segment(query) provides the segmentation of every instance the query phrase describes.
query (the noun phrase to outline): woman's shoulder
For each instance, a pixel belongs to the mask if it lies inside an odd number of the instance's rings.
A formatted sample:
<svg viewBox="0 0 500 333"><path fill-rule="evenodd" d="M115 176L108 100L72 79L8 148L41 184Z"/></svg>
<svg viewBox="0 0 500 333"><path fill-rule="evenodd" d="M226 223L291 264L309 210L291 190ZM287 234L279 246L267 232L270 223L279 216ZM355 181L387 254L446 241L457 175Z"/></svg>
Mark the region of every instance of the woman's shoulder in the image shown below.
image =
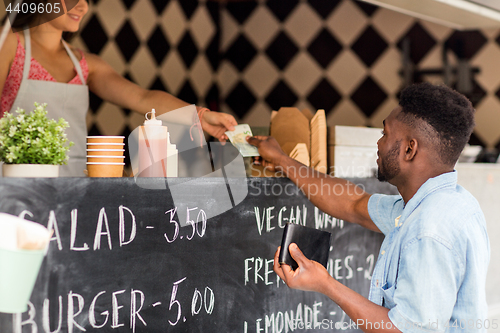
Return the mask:
<svg viewBox="0 0 500 333"><path fill-rule="evenodd" d="M87 61L88 62L94 64L99 63L104 61L97 55L89 52L82 51L83 56L84 56Z"/></svg>
<svg viewBox="0 0 500 333"><path fill-rule="evenodd" d="M89 70L90 73L97 71L100 71L108 68L109 66L102 58L95 54L87 52L83 52L83 56L85 57Z"/></svg>
<svg viewBox="0 0 500 333"><path fill-rule="evenodd" d="M2 63L6 62L10 64L14 60L16 53L17 48L19 39L22 37L21 43L24 39L24 37L17 33L9 32L2 48L0 51L0 58Z"/></svg>

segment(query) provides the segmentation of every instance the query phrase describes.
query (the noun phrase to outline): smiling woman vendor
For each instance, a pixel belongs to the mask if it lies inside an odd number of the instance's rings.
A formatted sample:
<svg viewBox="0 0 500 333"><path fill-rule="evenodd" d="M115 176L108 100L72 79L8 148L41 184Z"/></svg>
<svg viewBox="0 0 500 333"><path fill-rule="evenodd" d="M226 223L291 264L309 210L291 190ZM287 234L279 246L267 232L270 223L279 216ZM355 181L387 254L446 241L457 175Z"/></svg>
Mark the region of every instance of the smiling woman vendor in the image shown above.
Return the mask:
<svg viewBox="0 0 500 333"><path fill-rule="evenodd" d="M19 107L28 111L33 109L34 102L47 103L48 116L56 119L61 117L68 121L71 127L67 130L68 138L75 143L69 154L70 158L68 165L61 169L61 176L82 176L85 165L85 138L87 134L86 119L89 103L88 89L101 98L124 108L130 109L144 114L154 108L161 114L189 104L165 92L146 90L122 77L108 64L97 56L71 47L63 39L63 32L73 33L78 31L82 19L88 10L89 6L86 0L77 0L76 5L68 11L62 1L64 14L51 20L41 14L24 15L20 13L13 24L13 28L32 27L21 32L9 34L0 53L0 80L1 102L0 117L6 112L13 112ZM233 116L197 107L203 129L209 134L220 140L226 140L225 131L232 130L237 123ZM41 19L49 22L38 25Z"/></svg>

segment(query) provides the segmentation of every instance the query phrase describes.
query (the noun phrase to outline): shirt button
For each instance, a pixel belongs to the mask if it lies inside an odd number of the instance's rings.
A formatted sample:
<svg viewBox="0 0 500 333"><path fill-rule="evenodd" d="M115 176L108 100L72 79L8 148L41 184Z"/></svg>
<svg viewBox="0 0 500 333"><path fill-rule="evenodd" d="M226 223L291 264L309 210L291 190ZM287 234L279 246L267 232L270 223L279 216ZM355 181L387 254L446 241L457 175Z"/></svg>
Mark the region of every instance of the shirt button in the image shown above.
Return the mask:
<svg viewBox="0 0 500 333"><path fill-rule="evenodd" d="M381 251L381 254L384 255L385 254L385 250Z"/></svg>

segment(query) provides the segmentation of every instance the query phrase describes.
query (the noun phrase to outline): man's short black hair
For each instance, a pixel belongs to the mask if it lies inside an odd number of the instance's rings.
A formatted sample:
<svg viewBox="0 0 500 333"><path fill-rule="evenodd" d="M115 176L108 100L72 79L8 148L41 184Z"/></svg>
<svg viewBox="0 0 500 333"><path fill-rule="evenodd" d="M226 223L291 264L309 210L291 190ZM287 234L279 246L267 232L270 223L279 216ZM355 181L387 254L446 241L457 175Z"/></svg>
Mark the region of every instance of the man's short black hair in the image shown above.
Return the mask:
<svg viewBox="0 0 500 333"><path fill-rule="evenodd" d="M454 165L458 159L464 147L468 141L475 125L474 120L474 115L475 111L470 101L464 96L448 87L441 85L434 85L425 81L425 83L415 84L406 88L401 92L399 104L402 108L400 120L406 123L411 122L410 118L421 119L431 126L437 133L439 141L437 149L443 163L449 165Z"/></svg>

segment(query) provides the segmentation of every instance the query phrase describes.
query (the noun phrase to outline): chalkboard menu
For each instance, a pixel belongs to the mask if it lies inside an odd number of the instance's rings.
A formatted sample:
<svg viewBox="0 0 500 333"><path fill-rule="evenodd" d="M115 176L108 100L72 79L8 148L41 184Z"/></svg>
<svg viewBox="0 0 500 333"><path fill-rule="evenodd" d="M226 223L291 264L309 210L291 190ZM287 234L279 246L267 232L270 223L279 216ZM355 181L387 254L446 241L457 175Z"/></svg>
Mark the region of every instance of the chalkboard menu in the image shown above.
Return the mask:
<svg viewBox="0 0 500 333"><path fill-rule="evenodd" d="M333 234L328 269L331 275L364 296L368 295L370 279L383 236L327 215L315 208L290 180L279 178L257 178L243 179L249 191L245 199L220 214L222 203L210 194L218 180L210 178L170 180L166 189L147 189L137 185L132 178L110 179L83 179L69 178L47 179L4 179L0 179L0 211L20 216L40 223L55 231L39 275L26 314L0 314L0 332L243 332L323 332L327 329L343 331L356 331L349 319L336 304L321 294L291 290L277 277L272 268L274 254L281 241L284 224L290 222L329 231ZM369 192L396 193L392 186L380 183L374 179L354 179ZM176 193L175 203L168 188L183 183L183 194ZM228 188L242 179L227 179Z"/></svg>

